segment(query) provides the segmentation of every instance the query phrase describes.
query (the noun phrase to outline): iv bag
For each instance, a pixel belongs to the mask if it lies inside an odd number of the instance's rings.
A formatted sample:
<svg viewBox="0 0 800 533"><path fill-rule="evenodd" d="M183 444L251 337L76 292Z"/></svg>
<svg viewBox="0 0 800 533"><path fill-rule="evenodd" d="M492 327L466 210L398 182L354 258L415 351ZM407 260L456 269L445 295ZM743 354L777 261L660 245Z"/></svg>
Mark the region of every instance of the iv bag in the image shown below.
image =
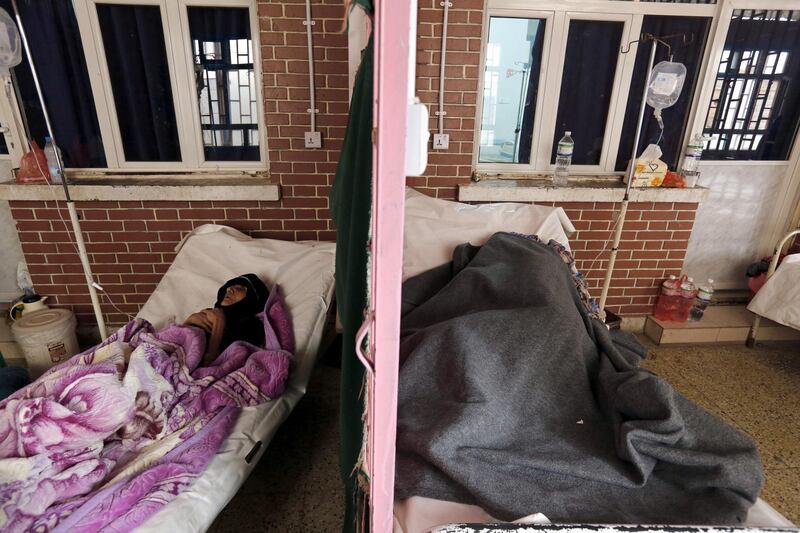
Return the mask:
<svg viewBox="0 0 800 533"><path fill-rule="evenodd" d="M9 68L16 66L22 61L20 42L20 36L16 26L13 20L5 10L0 9L0 74L7 74Z"/></svg>
<svg viewBox="0 0 800 533"><path fill-rule="evenodd" d="M655 109L657 116L659 116L662 109L670 107L676 103L681 93L686 75L686 68L683 64L669 61L663 61L655 65L650 74L647 90L647 94L646 98L647 104Z"/></svg>

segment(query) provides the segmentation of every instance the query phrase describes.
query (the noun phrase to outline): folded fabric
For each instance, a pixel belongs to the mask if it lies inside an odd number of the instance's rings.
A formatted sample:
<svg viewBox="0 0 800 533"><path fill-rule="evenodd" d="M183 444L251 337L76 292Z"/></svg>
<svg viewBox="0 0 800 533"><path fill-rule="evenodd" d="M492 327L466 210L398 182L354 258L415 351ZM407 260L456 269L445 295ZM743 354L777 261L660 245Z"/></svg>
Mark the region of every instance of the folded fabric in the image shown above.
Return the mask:
<svg viewBox="0 0 800 533"><path fill-rule="evenodd" d="M197 368L205 349L205 333L198 328L173 324L158 332L145 320L133 320L100 345L48 371L31 385L0 402L0 526L3 531L130 531L185 489L204 470L237 419L240 408L263 403L283 393L292 360L293 339L282 300L275 287L263 315L266 343L262 348L243 342L233 342L209 367Z"/></svg>
<svg viewBox="0 0 800 533"><path fill-rule="evenodd" d="M764 478L754 441L681 396L667 383L639 365L647 351L627 332L612 332L592 315L559 248L507 233L497 233L482 247L463 245L455 249L452 262L408 280L403 287L397 433L396 498L418 496L477 505L499 519L512 520L536 511L559 523L672 524L741 524L755 501Z"/></svg>

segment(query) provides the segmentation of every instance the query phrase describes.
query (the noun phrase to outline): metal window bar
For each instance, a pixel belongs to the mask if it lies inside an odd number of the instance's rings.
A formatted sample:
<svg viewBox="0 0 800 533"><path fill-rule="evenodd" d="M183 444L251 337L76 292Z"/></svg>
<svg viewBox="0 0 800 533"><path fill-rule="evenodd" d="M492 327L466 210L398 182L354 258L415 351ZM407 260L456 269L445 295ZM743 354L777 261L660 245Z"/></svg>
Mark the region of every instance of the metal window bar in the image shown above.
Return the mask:
<svg viewBox="0 0 800 533"><path fill-rule="evenodd" d="M714 159L745 159L756 156L763 147L775 119L788 94L791 80L786 71L796 59L791 29L787 25L800 21L800 11L735 10L732 19L753 21L757 26L749 25L749 35L755 35L756 39L750 38L741 31L734 30L726 40L725 50L718 66L714 91L703 130L710 139L707 148L707 154ZM764 43L763 35L769 35Z"/></svg>
<svg viewBox="0 0 800 533"><path fill-rule="evenodd" d="M196 55L197 64L202 68L204 84L198 88L200 104L201 127L205 147L231 146L251 147L258 144L258 125L254 118L254 111L257 107L251 44L249 40L237 39L211 42L194 40L193 45ZM213 52L206 51L209 46L213 48Z"/></svg>

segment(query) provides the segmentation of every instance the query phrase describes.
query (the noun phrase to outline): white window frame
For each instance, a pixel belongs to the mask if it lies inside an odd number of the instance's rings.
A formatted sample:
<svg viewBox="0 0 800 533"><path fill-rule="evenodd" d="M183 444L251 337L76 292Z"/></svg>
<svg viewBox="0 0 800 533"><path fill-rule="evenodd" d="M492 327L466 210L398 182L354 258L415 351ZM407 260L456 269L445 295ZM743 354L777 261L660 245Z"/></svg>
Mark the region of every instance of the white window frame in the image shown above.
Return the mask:
<svg viewBox="0 0 800 533"><path fill-rule="evenodd" d="M488 0L485 11L478 85L480 92L477 99L476 131L474 137L473 166L478 172L490 174L550 174L554 167L550 162L563 71L569 20L615 20L624 22L622 41L623 46L640 34L644 15L700 16L709 18L711 22L710 36L715 35L715 22L725 0L719 0L718 4L674 4L655 2L600 0ZM483 113L484 54L488 40L489 20L493 17L547 18L550 34L546 32L540 77L530 164L506 163L479 163L481 125ZM614 170L622 131L636 56L635 45L628 54L621 55L618 60L608 113L600 162L598 165L573 165L570 171L577 175L606 175L623 174ZM697 83L705 82L703 74L708 71L711 36L704 51ZM688 124L696 124L699 89L690 108ZM693 129L687 127L684 144Z"/></svg>
<svg viewBox="0 0 800 533"><path fill-rule="evenodd" d="M73 172L101 173L160 172L178 173L239 171L246 172L268 171L269 167L261 67L260 36L256 0L72 0L82 43L107 166L100 168L69 168ZM126 161L96 8L98 4L151 5L160 7L162 25L179 142L182 161L158 162ZM252 47L258 124L259 161L205 161L198 97L195 88L192 47L188 22L188 7L236 7L248 9ZM4 123L13 123L10 117L20 113L17 100L0 97L0 115ZM10 155L1 157L10 158L16 168L21 154L11 153L11 145L19 146L15 139L23 139L23 134L12 127L5 133Z"/></svg>

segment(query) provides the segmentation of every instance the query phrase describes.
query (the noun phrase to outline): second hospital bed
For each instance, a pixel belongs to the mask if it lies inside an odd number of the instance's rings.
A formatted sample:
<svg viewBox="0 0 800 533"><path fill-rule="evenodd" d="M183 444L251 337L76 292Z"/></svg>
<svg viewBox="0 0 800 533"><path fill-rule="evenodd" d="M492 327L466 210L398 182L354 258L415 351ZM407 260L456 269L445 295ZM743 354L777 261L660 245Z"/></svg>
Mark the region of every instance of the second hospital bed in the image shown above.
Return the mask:
<svg viewBox="0 0 800 533"><path fill-rule="evenodd" d="M568 238L575 230L562 209L524 204L493 204L471 205L430 198L408 188L406 198L403 279L407 279L423 271L448 261L455 247L465 241L478 245L483 243L496 231L506 231L536 234L545 241L553 239L569 248ZM447 524L486 524L499 522L478 506L416 496L403 500L396 500L394 506L394 533L410 533L464 531L474 530L443 527ZM749 511L745 526L756 528L784 528L793 527L792 523L761 498ZM542 524L543 515L531 515L530 520ZM473 531L485 531L479 527Z"/></svg>
<svg viewBox="0 0 800 533"><path fill-rule="evenodd" d="M278 428L305 393L321 344L329 310L333 301L335 244L331 243L311 242L290 242L251 238L231 228L217 225L205 225L196 229L179 244L179 253L159 284L138 315L159 327L171 321L182 321L190 314L213 304L217 288L228 279L249 272L256 273L270 286L278 283L290 314L296 342L295 361L284 394L266 403L253 407L244 408L232 431L206 469L194 484L146 521L137 531L205 531L236 493L267 449Z"/></svg>

